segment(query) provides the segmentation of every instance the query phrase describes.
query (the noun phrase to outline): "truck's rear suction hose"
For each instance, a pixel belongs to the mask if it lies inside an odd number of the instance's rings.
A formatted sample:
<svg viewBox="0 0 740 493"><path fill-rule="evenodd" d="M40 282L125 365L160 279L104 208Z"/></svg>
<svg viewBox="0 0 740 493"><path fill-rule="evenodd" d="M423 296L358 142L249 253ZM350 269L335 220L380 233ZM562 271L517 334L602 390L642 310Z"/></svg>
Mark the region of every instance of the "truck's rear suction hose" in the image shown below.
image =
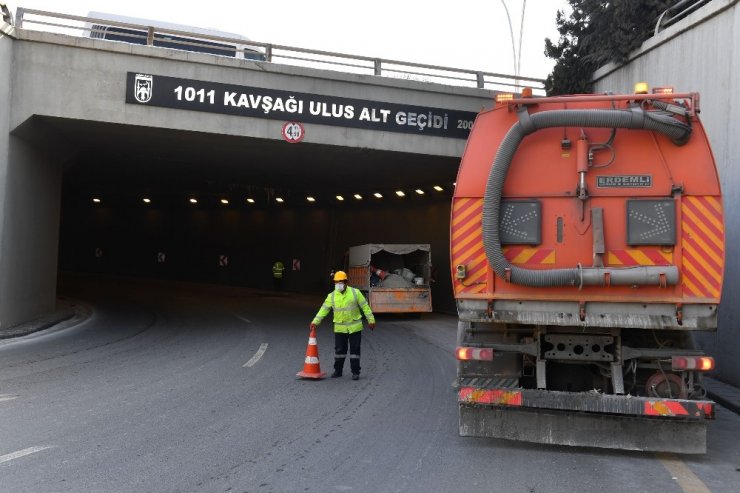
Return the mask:
<svg viewBox="0 0 740 493"><path fill-rule="evenodd" d="M562 269L540 270L525 269L514 266L505 258L502 248L499 233L501 199L505 180L514 155L524 137L538 130L553 127L577 127L641 129L659 132L669 137L676 145L683 145L688 139L691 132L690 126L663 112L647 111L637 107L626 110L605 109L595 110L562 110L544 111L530 115L525 107L519 111L520 121L510 129L498 149L487 183L483 202L482 219L483 240L487 259L497 275L515 284L534 287L579 286L604 284L605 274L609 274L610 284L635 285L675 285L678 281L678 269L674 266L617 268L599 267L578 267Z"/></svg>

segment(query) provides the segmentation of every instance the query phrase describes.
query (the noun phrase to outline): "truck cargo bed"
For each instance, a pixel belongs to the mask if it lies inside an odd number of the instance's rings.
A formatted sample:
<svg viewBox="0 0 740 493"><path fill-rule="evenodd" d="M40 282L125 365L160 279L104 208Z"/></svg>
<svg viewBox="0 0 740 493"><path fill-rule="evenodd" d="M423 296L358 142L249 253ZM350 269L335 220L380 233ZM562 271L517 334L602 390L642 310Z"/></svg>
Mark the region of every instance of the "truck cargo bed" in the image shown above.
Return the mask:
<svg viewBox="0 0 740 493"><path fill-rule="evenodd" d="M419 313L432 311L431 290L431 257L429 244L366 244L349 247L348 269L349 285L364 292L373 311L377 313Z"/></svg>

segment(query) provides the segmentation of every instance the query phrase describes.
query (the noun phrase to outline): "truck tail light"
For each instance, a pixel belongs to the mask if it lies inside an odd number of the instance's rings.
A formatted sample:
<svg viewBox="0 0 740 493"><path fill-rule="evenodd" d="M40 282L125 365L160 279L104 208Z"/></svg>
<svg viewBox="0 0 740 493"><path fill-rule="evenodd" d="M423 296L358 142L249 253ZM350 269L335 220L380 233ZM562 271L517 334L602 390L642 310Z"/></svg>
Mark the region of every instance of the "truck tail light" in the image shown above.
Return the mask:
<svg viewBox="0 0 740 493"><path fill-rule="evenodd" d="M713 370L715 366L714 358L706 356L672 356L672 370L684 370L707 371Z"/></svg>
<svg viewBox="0 0 740 493"><path fill-rule="evenodd" d="M478 360L489 361L493 360L494 354L492 349L486 348L458 347L457 347L456 351L456 355L457 359L462 361L469 360Z"/></svg>

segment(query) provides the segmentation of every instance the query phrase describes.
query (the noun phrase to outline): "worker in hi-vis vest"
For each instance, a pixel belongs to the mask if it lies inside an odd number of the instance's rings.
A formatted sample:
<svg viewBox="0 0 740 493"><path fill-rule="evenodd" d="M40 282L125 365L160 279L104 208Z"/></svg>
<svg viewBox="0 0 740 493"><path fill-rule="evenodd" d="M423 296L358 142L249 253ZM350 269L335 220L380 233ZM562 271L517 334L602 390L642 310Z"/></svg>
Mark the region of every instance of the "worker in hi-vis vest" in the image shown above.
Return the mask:
<svg viewBox="0 0 740 493"><path fill-rule="evenodd" d="M363 328L362 318L363 312L371 330L375 329L375 318L366 299L360 291L347 285L347 274L342 271L337 271L334 276L335 289L328 295L310 325L311 331L315 331L317 327L332 309L335 335L335 356L334 369L331 378L341 377L348 347L350 355L350 367L353 380L359 380L360 367L361 332Z"/></svg>
<svg viewBox="0 0 740 493"><path fill-rule="evenodd" d="M274 289L278 291L281 290L282 284L283 275L285 268L283 262L279 260L276 260L273 265L272 269L274 285Z"/></svg>

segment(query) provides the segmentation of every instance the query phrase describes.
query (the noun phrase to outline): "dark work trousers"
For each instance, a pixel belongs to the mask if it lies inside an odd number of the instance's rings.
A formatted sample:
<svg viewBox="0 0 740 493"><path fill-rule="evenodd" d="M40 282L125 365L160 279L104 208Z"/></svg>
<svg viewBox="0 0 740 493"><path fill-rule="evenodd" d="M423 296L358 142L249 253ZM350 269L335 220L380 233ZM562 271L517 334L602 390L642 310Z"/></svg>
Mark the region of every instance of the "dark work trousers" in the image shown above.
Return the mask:
<svg viewBox="0 0 740 493"><path fill-rule="evenodd" d="M347 350L349 345L350 361L350 367L352 374L360 374L360 368L361 331L348 334L335 332L335 357L334 370L340 374L343 372L344 361L347 354Z"/></svg>

